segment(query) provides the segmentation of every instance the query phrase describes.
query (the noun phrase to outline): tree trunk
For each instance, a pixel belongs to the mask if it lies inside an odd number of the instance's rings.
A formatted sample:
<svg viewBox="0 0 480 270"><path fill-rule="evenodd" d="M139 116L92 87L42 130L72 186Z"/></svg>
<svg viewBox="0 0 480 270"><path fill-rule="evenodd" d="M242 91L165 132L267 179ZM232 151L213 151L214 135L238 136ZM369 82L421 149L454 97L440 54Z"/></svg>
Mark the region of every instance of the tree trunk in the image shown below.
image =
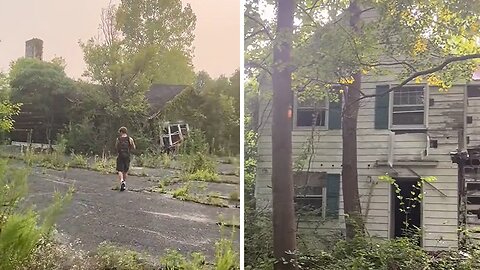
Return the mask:
<svg viewBox="0 0 480 270"><path fill-rule="evenodd" d="M273 233L274 255L277 261L275 264L275 270L284 270L297 269L294 255L292 254L296 249L295 215L294 206L294 195L292 165L292 145L291 141L292 123L289 114L289 109L292 99L292 93L291 86L292 80L291 76L290 57L292 44L293 26L293 21L295 5L295 0L279 0L277 3L278 10L276 39L273 50L273 66L272 79L273 85L272 122L272 197L273 219Z"/></svg>
<svg viewBox="0 0 480 270"><path fill-rule="evenodd" d="M344 211L346 215L346 236L347 240L353 239L357 232L364 233L364 225L361 214L361 208L358 187L357 149L357 120L359 108L359 102L353 102L360 98L361 82L361 71L353 75L354 81L348 88L345 95L345 104L349 104L345 108L343 113L342 134L343 149L342 158L342 189L344 201ZM358 27L360 11L356 1L352 1L349 8L350 15L350 25L355 32L359 31Z"/></svg>

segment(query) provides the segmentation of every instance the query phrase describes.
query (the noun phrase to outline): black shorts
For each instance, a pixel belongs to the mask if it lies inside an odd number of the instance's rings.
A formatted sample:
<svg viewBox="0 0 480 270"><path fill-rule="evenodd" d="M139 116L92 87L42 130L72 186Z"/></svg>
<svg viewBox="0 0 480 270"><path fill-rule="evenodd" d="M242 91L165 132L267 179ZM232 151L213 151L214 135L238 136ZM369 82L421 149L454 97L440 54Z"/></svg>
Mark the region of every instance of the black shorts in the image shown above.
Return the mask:
<svg viewBox="0 0 480 270"><path fill-rule="evenodd" d="M116 160L116 168L117 172L128 172L130 163L130 157L122 157L118 156Z"/></svg>

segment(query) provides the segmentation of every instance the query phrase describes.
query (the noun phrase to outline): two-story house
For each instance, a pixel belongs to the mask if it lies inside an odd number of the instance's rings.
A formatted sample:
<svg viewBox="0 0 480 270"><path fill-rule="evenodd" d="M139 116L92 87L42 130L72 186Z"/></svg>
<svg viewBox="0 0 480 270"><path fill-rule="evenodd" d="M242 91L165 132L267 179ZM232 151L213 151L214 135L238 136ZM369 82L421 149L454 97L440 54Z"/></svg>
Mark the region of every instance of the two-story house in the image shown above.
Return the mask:
<svg viewBox="0 0 480 270"><path fill-rule="evenodd" d="M358 117L358 175L360 199L366 227L371 235L386 239L402 236L405 217L398 195L405 197L422 192L423 198L419 204L409 209L409 224L422 228L421 245L428 250L435 250L458 246L459 186L457 164L452 163L450 152L457 150L460 141L464 141L467 148L480 144L480 82L457 84L445 92L424 83L410 84L386 95L362 100ZM307 206L319 210L319 218L327 220L328 227L344 228L343 201L341 190L342 148L341 103L325 100L322 106L314 108L294 97L292 121L293 128L292 137L293 161L303 155L306 143L313 135L314 154L309 170L308 189L306 193L304 173L295 173L294 178L297 194L295 201L297 209ZM260 81L261 102L259 112L263 112L259 117L260 126L258 144L259 157L256 180L256 199L259 207L269 206L271 202L272 145L271 140L271 101L272 90L270 77L266 76ZM399 82L392 76L367 76L362 77L362 91L366 94L380 94ZM378 177L387 174L394 178L401 189L401 194L396 194L394 186L384 181L380 181ZM418 186L419 178L429 176L436 176L436 181ZM313 222L303 222L299 228L318 227L318 219ZM312 124L315 128L312 134Z"/></svg>

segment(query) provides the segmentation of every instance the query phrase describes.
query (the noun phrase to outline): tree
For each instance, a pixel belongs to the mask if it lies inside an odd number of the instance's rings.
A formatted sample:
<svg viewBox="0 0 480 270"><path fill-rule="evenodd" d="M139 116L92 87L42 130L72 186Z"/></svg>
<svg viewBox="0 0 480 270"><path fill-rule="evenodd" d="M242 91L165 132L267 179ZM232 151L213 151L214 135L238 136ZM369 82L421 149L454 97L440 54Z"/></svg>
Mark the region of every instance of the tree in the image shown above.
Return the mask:
<svg viewBox="0 0 480 270"><path fill-rule="evenodd" d="M140 1L122 1L118 7L110 6L103 10L100 25L101 34L99 38L93 38L80 44L83 50L87 68L84 75L95 85L88 91L88 95L80 94L85 100L78 99L77 104L97 102L99 106L89 106L93 109L87 114L88 120L81 120L85 125L76 125L77 131L81 133L89 129L92 123L101 139L104 150L112 149L113 145L109 135L121 125L129 126L132 130L136 130L139 137L146 125L146 117L149 106L145 98L145 94L153 83L174 84L181 84L188 85L193 83L194 74L191 59L190 51L195 23L195 17L189 6L183 9L180 1L163 1L144 0ZM85 130L80 132L81 126L85 126ZM80 106L76 107L81 110Z"/></svg>
<svg viewBox="0 0 480 270"><path fill-rule="evenodd" d="M477 41L479 24L478 19L479 3L472 1L467 2L456 0L444 1L438 0L420 1L302 1L297 4L296 27L294 33L293 76L292 87L297 93L301 91L303 96L322 99L326 96L333 100L343 96L344 105L342 115L343 156L342 183L345 213L350 217L347 221L347 235L350 240L357 230L363 231L363 222L357 218L361 212L358 191L356 144L356 116L362 107L362 100L376 96L376 94L364 94L359 87L364 75L377 76L388 75L397 79L400 83L384 92L383 96L413 81L422 81L442 89L448 89L454 80L468 80L479 61L471 60L480 57ZM269 5L270 1L247 1L246 9L245 38L247 52L245 61L247 74L252 78L261 74L272 74L272 70L267 67L271 60L272 21L261 15L261 9ZM334 85L342 85L342 90L337 89Z"/></svg>
<svg viewBox="0 0 480 270"><path fill-rule="evenodd" d="M72 89L73 85L72 80L67 77L64 70L64 66L60 65L61 61L55 58L52 62L45 62L37 59L21 58L12 64L9 76L10 78L10 85L12 89L11 98L13 102L20 102L24 104L28 104L29 109L39 112L43 118L46 138L49 144L52 143L52 131L56 126L60 126L64 123L68 102L66 97Z"/></svg>
<svg viewBox="0 0 480 270"><path fill-rule="evenodd" d="M240 138L239 107L240 99L239 101L240 83L238 73L236 73L229 78L225 77L221 77L217 79L211 79L206 72L198 72L196 87L186 90L167 104L160 117L170 121L179 120L185 121L194 127L203 131L210 147L209 152L226 155L238 154L240 150L239 147Z"/></svg>
<svg viewBox="0 0 480 270"><path fill-rule="evenodd" d="M192 61L193 52L192 47L192 43L194 39L194 30L196 26L196 17L191 8L190 4L183 6L181 0L144 0L140 1L128 0L123 0L119 6L116 15L116 23L117 29L121 32L124 37L124 43L128 51L133 52L137 52L150 47L153 51L152 68L148 70L154 81L169 84L189 84L193 83L194 75Z"/></svg>
<svg viewBox="0 0 480 270"><path fill-rule="evenodd" d="M0 104L0 138L3 139L4 134L12 129L14 121L11 117L18 114L20 108L20 104L13 104L9 101L10 99L10 92L11 90L9 84L8 77L4 74L0 72L0 100L3 100Z"/></svg>
<svg viewBox="0 0 480 270"><path fill-rule="evenodd" d="M356 144L356 128L358 111L361 107L361 100L376 96L364 94L360 88L363 74L377 76L394 73L387 71L391 67L395 67L400 83L382 94L384 95L414 80L423 80L432 85L445 89L453 83L453 79L468 80L476 66L475 62L469 60L479 57L479 50L475 43L478 34L468 30L478 24L478 15L474 12L476 4L457 1L436 1L391 3L391 1L339 1L333 4L340 15L336 14L324 25L318 28L315 34L310 37L309 45L300 50L298 54L297 85L315 91L332 92L332 84L343 84L345 89L343 94L345 102L342 118L343 149L342 186L344 198L344 210L347 217L347 238L351 240L358 231L363 231L358 186ZM370 12L369 19L362 19L361 15Z"/></svg>
<svg viewBox="0 0 480 270"><path fill-rule="evenodd" d="M296 249L295 213L293 200L294 196L292 165L292 130L291 119L289 116L289 109L292 104L292 96L291 87L292 83L291 56L294 14L295 10L295 0L283 0L278 2L276 37L273 49L272 79L273 85L272 120L272 184L273 232L274 254L276 260L275 269L297 269L294 253Z"/></svg>

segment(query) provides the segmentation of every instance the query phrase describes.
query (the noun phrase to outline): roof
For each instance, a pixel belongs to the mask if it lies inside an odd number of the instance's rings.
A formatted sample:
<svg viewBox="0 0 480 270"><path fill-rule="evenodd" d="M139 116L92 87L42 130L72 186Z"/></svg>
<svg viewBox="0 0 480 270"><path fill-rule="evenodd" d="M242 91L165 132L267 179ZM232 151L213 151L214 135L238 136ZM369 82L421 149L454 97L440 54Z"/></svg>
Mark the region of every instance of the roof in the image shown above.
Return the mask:
<svg viewBox="0 0 480 270"><path fill-rule="evenodd" d="M150 106L151 113L155 115L164 108L167 103L173 99L189 86L185 85L177 85L157 84L153 84L147 92L146 92L145 96Z"/></svg>

